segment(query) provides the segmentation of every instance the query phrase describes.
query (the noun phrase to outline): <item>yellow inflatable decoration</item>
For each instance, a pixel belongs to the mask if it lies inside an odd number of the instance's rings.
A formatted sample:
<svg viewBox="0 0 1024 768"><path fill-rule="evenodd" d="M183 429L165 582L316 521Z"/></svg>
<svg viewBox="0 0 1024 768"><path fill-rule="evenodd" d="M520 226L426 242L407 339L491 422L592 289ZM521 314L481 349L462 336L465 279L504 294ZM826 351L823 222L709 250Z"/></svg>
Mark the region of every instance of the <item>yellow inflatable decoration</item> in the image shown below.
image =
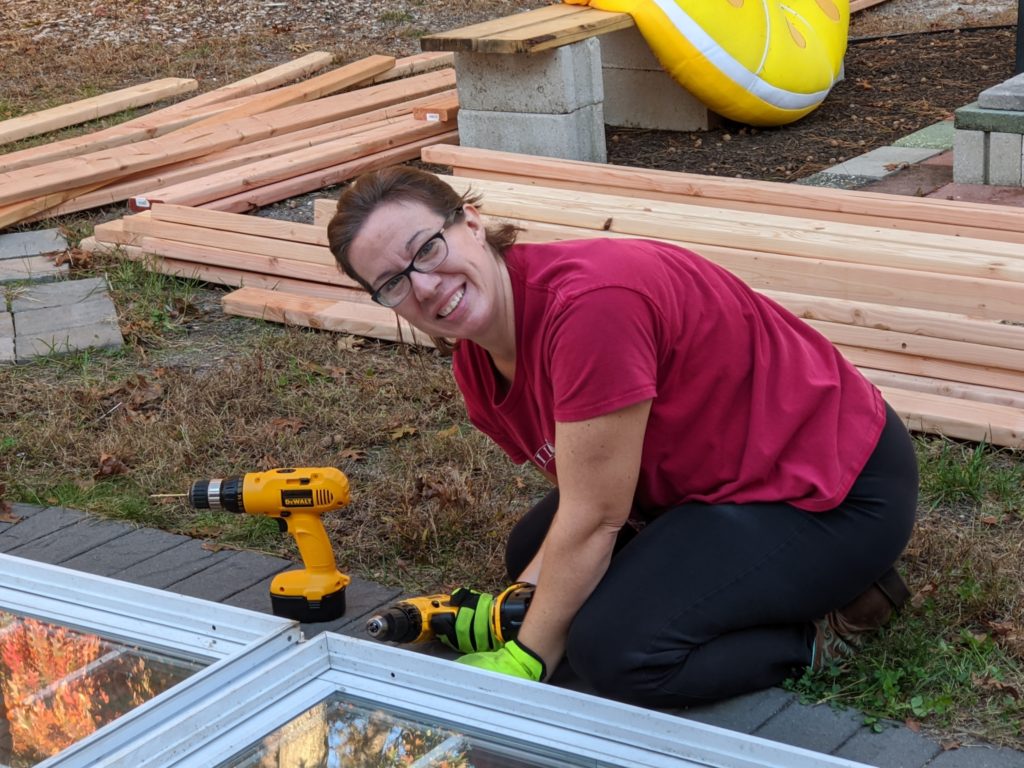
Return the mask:
<svg viewBox="0 0 1024 768"><path fill-rule="evenodd" d="M637 0L564 0L569 4L588 5L599 10L629 13L660 63L676 81L713 111L732 120L758 126L773 126L791 122L816 109L842 74L849 25L849 0Z"/></svg>

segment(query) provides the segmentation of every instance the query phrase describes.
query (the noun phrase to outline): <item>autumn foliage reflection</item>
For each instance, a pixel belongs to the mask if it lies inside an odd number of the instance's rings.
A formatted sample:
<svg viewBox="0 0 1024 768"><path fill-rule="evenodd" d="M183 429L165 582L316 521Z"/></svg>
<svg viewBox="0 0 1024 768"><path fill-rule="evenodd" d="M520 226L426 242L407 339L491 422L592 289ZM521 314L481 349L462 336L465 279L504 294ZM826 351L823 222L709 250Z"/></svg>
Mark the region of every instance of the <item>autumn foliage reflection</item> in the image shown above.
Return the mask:
<svg viewBox="0 0 1024 768"><path fill-rule="evenodd" d="M149 658L133 649L106 641L97 636L27 618L19 618L0 612L0 714L6 718L9 732L0 743L0 763L16 768L31 766L77 742L108 722L151 698L186 676L179 667Z"/></svg>

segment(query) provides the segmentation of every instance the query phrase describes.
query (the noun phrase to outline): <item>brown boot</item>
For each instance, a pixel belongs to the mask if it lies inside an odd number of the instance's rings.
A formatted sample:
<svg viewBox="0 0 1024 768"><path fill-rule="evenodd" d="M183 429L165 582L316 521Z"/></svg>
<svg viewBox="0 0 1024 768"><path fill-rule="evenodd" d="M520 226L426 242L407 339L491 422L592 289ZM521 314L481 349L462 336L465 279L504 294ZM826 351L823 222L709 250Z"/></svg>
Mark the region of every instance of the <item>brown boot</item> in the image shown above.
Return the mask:
<svg viewBox="0 0 1024 768"><path fill-rule="evenodd" d="M833 662L851 656L863 643L866 633L879 629L888 621L893 613L901 608L910 597L910 591L896 570L892 568L863 593L841 609L832 611L823 618L815 622L816 635L811 666L813 670L818 671Z"/></svg>

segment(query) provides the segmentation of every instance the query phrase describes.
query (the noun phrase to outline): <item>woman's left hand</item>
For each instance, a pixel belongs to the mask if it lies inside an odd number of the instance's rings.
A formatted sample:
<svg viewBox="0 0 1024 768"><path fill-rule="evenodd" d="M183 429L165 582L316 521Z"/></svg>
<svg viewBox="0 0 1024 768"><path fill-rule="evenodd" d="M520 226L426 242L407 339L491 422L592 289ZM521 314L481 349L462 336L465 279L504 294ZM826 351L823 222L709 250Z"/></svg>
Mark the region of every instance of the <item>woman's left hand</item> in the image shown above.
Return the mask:
<svg viewBox="0 0 1024 768"><path fill-rule="evenodd" d="M471 653L460 657L455 661L471 666L533 681L542 681L546 675L545 664L533 651L512 639L498 650L494 651Z"/></svg>

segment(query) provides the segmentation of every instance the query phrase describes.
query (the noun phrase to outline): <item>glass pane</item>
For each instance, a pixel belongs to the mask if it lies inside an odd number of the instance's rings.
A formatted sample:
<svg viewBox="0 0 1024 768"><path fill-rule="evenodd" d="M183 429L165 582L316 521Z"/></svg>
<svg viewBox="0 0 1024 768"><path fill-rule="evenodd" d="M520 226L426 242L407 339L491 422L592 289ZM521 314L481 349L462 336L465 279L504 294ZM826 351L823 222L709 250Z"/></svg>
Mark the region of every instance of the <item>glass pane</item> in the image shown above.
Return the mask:
<svg viewBox="0 0 1024 768"><path fill-rule="evenodd" d="M50 623L20 616L0 610L0 767L21 768L32 766L57 753L128 711L162 692L202 668L203 663L155 653Z"/></svg>
<svg viewBox="0 0 1024 768"><path fill-rule="evenodd" d="M403 718L378 708L357 704L334 694L221 765L219 768L381 768L540 768L588 765L562 755L546 757L532 752L527 746L518 747L505 743L501 744L425 723Z"/></svg>

